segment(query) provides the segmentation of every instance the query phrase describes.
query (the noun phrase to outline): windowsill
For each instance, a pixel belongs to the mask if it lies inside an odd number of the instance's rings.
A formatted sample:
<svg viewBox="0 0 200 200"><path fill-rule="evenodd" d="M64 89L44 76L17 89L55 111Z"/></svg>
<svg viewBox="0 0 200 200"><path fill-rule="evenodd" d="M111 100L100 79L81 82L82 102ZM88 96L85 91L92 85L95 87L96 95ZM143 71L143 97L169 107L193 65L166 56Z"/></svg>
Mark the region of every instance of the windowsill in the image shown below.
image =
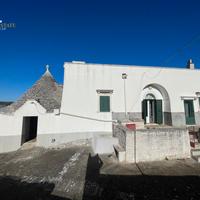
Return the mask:
<svg viewBox="0 0 200 200"><path fill-rule="evenodd" d="M97 113L112 113L112 111L107 112L103 112L97 111Z"/></svg>

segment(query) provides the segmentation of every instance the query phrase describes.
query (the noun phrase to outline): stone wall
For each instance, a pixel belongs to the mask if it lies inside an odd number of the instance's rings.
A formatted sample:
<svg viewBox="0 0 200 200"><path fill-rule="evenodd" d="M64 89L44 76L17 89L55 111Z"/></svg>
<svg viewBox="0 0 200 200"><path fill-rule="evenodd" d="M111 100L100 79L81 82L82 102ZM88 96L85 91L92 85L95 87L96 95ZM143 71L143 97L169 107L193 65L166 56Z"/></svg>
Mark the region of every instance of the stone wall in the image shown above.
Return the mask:
<svg viewBox="0 0 200 200"><path fill-rule="evenodd" d="M128 162L140 162L153 161L167 159L173 159L190 158L190 146L189 135L187 130L183 128L166 128L146 129L142 129L134 131L129 130L122 126L116 124L116 128L114 125L114 137L118 137L120 146L122 146L126 152L126 156L125 160Z"/></svg>
<svg viewBox="0 0 200 200"><path fill-rule="evenodd" d="M128 131L129 130L125 127L117 124L113 124L113 136L118 138L119 144L125 151L126 149L126 134Z"/></svg>
<svg viewBox="0 0 200 200"><path fill-rule="evenodd" d="M112 119L115 120L122 121L128 118L129 119L133 121L138 120L136 121L141 120L142 120L142 113L140 112L128 112L127 115L127 117L125 113L126 112L113 112L112 115Z"/></svg>
<svg viewBox="0 0 200 200"><path fill-rule="evenodd" d="M176 128L158 128L160 129L138 130L136 132L136 160L137 162L144 161L148 161L161 160L166 158L171 159L175 159L186 158L190 157L190 144L188 131L186 129Z"/></svg>
<svg viewBox="0 0 200 200"><path fill-rule="evenodd" d="M176 127L182 127L186 125L185 117L185 113L183 112L163 112L163 124L167 125L172 126L172 125ZM112 118L113 120L124 121L125 119L129 119L133 121L137 121L142 120L142 113L140 112L128 112L126 117L125 112L113 112L112 114ZM195 112L195 118L196 124L200 124L200 114L199 112Z"/></svg>

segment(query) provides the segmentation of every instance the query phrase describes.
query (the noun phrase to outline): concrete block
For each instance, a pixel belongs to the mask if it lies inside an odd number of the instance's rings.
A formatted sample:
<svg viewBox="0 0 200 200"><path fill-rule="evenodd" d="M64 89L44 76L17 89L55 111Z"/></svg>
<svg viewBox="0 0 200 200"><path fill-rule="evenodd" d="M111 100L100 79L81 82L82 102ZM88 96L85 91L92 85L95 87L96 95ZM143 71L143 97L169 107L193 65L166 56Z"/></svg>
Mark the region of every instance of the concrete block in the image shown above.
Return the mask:
<svg viewBox="0 0 200 200"><path fill-rule="evenodd" d="M200 163L200 156L192 156L193 159L199 163Z"/></svg>
<svg viewBox="0 0 200 200"><path fill-rule="evenodd" d="M125 149L124 149L119 145L114 145L114 148L117 159L118 157L119 162L124 162L126 159L126 154Z"/></svg>
<svg viewBox="0 0 200 200"><path fill-rule="evenodd" d="M94 136L92 140L92 145L94 153L101 154L109 154L114 152L114 148L113 146L118 144L118 139L111 136L104 135L100 135L98 136Z"/></svg>
<svg viewBox="0 0 200 200"><path fill-rule="evenodd" d="M190 143L188 131L184 128L166 128L144 129L139 129L135 132L128 129L122 125L118 125L116 129L113 129L117 132L113 134L119 138L119 142L121 146L125 144L124 148L126 152L126 162L140 162L150 161L163 160L166 158L175 159L189 158L191 154L190 151Z"/></svg>
<svg viewBox="0 0 200 200"><path fill-rule="evenodd" d="M195 149L191 150L191 155L194 156L200 156L200 149Z"/></svg>

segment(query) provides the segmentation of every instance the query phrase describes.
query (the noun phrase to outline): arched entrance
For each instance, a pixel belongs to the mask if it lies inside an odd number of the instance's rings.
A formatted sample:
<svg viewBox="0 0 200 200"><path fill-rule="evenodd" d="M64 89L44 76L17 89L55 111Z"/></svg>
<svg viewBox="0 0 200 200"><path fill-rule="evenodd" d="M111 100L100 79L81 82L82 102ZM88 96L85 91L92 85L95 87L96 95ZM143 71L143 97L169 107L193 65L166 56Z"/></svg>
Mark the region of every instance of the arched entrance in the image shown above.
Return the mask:
<svg viewBox="0 0 200 200"><path fill-rule="evenodd" d="M171 112L170 105L169 96L166 90L161 85L155 84L150 84L145 87L142 92L142 118L144 119L145 123L151 123L164 124L171 125Z"/></svg>

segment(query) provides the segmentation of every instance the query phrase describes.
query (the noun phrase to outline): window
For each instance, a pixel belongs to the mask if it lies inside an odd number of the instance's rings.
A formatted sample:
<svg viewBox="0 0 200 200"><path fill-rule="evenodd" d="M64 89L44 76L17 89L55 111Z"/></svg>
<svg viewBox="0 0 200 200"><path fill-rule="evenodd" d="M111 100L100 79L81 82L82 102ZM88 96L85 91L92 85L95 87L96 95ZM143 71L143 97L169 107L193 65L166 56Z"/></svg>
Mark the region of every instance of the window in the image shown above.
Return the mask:
<svg viewBox="0 0 200 200"><path fill-rule="evenodd" d="M191 125L195 124L195 118L194 109L193 100L184 100L184 105L185 113L186 123L187 125Z"/></svg>
<svg viewBox="0 0 200 200"><path fill-rule="evenodd" d="M111 112L111 95L113 94L113 90L111 89L97 89L96 91L98 95L99 101L98 113L99 112Z"/></svg>
<svg viewBox="0 0 200 200"><path fill-rule="evenodd" d="M100 98L100 112L110 112L110 96L99 96Z"/></svg>

